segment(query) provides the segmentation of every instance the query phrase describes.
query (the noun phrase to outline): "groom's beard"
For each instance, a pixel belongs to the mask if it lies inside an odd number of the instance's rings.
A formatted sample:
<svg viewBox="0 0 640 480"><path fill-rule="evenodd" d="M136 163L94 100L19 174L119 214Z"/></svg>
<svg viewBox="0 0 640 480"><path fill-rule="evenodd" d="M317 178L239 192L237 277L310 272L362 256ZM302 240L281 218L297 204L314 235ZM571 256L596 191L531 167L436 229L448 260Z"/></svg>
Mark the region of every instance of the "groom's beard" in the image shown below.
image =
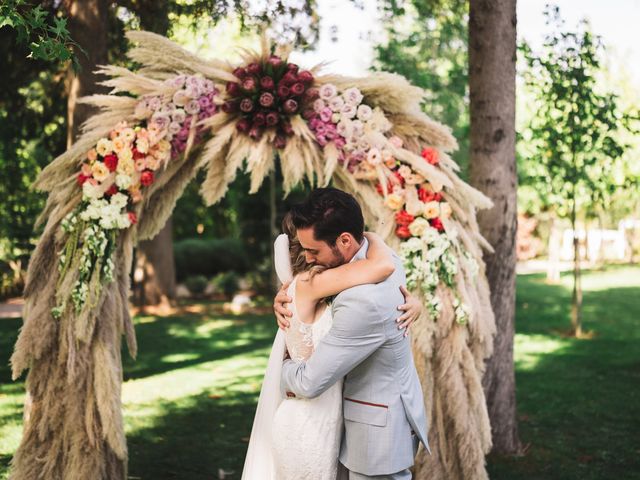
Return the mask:
<svg viewBox="0 0 640 480"><path fill-rule="evenodd" d="M328 265L325 266L328 268L334 268L341 265L345 264L346 262L344 255L340 252L336 245L335 246L331 248L334 258Z"/></svg>

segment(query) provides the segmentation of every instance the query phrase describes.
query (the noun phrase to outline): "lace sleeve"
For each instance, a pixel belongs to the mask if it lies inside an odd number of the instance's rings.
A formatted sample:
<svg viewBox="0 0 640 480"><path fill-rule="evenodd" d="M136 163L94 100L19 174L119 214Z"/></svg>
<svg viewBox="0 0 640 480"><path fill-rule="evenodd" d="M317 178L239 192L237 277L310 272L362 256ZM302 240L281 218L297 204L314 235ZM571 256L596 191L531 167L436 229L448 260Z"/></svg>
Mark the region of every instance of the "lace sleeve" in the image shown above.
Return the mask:
<svg viewBox="0 0 640 480"><path fill-rule="evenodd" d="M295 361L302 361L308 359L314 351L313 336L313 325L301 322L295 315L291 320L290 325L285 334L287 348L291 357Z"/></svg>

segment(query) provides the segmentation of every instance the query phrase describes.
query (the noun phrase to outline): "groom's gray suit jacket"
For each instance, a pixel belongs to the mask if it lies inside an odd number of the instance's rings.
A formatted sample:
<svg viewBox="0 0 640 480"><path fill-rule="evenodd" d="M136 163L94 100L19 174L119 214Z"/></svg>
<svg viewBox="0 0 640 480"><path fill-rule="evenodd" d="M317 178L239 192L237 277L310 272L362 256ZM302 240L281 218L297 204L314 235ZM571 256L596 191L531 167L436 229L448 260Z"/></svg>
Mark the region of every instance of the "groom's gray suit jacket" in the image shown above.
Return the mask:
<svg viewBox="0 0 640 480"><path fill-rule="evenodd" d="M407 282L400 258L394 253L395 272L382 283L357 286L346 290L337 295L332 304L333 324L328 334L324 337L311 357L305 362L284 361L280 387L301 397L312 398L321 394L344 376L343 407L345 429L339 461L351 471L367 475L382 475L395 473L413 466L418 439L430 451L427 439L427 424L422 391L412 356L409 338L404 336L404 330L398 330L396 320L400 313L396 307L405 302L399 287ZM353 260L365 258L368 245L366 241Z"/></svg>

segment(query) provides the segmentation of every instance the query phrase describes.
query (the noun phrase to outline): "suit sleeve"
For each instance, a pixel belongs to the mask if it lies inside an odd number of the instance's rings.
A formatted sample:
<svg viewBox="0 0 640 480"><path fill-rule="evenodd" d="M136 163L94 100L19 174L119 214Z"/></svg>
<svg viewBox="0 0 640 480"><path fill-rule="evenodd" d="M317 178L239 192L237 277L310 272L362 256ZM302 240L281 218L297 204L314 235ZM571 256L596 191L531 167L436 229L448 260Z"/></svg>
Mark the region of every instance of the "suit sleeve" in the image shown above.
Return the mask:
<svg viewBox="0 0 640 480"><path fill-rule="evenodd" d="M281 380L281 390L293 392L297 397L312 398L320 395L364 360L383 344L385 339L382 319L378 313L375 301L370 298L358 298L358 301L343 301L335 307L332 327L319 344L316 350L307 361L299 362L288 360L283 365Z"/></svg>

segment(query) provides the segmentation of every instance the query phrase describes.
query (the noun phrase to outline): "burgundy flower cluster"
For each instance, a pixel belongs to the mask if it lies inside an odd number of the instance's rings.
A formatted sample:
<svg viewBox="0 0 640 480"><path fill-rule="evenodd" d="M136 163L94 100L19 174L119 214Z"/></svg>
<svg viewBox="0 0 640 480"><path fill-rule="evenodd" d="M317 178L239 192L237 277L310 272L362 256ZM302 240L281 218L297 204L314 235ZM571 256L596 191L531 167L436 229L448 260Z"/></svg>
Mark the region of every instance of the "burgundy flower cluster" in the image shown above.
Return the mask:
<svg viewBox="0 0 640 480"><path fill-rule="evenodd" d="M266 130L274 129L276 133L274 146L280 150L286 146L287 138L293 134L290 117L300 112L302 104L317 96L317 89L311 87L315 78L310 71L300 71L296 64L286 62L278 56L272 55L263 63L254 62L244 67L237 67L232 73L241 81L227 83L226 88L228 99L222 106L222 110L227 113L237 113L240 117L236 124L237 130L256 140L260 139Z"/></svg>

